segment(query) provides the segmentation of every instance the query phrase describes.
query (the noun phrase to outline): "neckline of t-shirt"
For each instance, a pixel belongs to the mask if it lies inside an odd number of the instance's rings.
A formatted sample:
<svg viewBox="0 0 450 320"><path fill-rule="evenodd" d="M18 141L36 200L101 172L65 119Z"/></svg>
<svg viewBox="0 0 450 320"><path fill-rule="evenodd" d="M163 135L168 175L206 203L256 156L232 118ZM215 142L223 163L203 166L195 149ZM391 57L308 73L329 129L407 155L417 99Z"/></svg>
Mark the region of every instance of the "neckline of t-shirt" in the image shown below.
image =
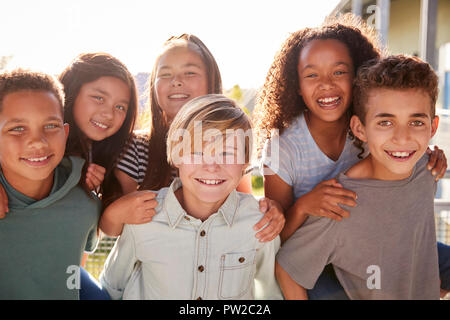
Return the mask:
<svg viewBox="0 0 450 320"><path fill-rule="evenodd" d="M299 118L299 124L301 129L305 131L308 137L308 138L313 145L316 150L316 152L320 154L322 158L327 160L326 161L330 164L337 164L341 162L345 156L345 153L352 142L349 133L347 133L344 147L338 159L335 161L329 158L320 148L312 136L311 132L309 130L304 113L302 113Z"/></svg>
<svg viewBox="0 0 450 320"><path fill-rule="evenodd" d="M363 185L365 186L386 188L387 187L400 187L405 185L409 183L413 178L416 174L418 164L419 164L420 159L415 165L409 177L399 180L389 180L367 179L357 179L351 178L345 175L345 172L341 172L338 177L338 181L347 182L357 185Z"/></svg>

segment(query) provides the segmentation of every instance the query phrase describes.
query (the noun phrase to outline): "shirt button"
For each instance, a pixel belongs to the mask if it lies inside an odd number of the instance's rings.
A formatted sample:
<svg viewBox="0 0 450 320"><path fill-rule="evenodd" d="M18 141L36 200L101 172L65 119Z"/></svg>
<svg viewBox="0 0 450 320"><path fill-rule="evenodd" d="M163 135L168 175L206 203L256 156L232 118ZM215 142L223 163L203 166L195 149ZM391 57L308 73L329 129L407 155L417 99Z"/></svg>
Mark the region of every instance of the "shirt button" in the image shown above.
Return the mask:
<svg viewBox="0 0 450 320"><path fill-rule="evenodd" d="M204 269L204 265L203 267L202 265L198 267L198 271L201 272L203 272L205 268Z"/></svg>
<svg viewBox="0 0 450 320"><path fill-rule="evenodd" d="M200 233L200 236L203 237L204 237L206 233L203 229Z"/></svg>
<svg viewBox="0 0 450 320"><path fill-rule="evenodd" d="M237 260L241 263L243 263L245 260L245 258L243 257L241 257Z"/></svg>
<svg viewBox="0 0 450 320"><path fill-rule="evenodd" d="M190 218L186 216L184 218L188 221L190 221Z"/></svg>

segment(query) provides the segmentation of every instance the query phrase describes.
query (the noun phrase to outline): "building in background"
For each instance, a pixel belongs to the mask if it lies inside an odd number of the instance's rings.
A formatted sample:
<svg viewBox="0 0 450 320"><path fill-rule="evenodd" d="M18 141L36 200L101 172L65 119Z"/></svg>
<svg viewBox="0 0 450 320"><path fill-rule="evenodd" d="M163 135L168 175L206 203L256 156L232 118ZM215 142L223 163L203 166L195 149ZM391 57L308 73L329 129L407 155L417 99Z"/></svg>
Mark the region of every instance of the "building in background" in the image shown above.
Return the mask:
<svg viewBox="0 0 450 320"><path fill-rule="evenodd" d="M401 53L418 56L430 63L439 74L441 81L441 91L438 107L449 109L450 103L450 0L341 0L331 14L338 15L351 12L362 17L369 25L373 26L378 30L383 45L393 54Z"/></svg>

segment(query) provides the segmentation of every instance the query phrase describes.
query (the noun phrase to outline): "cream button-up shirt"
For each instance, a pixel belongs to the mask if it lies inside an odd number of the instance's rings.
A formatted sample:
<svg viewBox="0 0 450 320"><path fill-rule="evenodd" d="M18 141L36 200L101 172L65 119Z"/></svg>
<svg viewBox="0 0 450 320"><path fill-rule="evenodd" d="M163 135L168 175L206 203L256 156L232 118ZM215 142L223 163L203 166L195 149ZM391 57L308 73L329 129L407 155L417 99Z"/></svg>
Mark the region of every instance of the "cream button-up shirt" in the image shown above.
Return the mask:
<svg viewBox="0 0 450 320"><path fill-rule="evenodd" d="M280 244L279 237L270 242L260 244L252 227L262 218L257 200L251 195L239 193L234 190L217 212L204 221L200 220L188 215L181 206L174 193L181 185L181 180L177 177L169 187L161 189L156 198L159 204L152 222L140 225L125 225L122 234L117 241L108 258L101 276L101 283L113 299L266 299L282 299L282 294L276 281L274 272L275 256Z"/></svg>

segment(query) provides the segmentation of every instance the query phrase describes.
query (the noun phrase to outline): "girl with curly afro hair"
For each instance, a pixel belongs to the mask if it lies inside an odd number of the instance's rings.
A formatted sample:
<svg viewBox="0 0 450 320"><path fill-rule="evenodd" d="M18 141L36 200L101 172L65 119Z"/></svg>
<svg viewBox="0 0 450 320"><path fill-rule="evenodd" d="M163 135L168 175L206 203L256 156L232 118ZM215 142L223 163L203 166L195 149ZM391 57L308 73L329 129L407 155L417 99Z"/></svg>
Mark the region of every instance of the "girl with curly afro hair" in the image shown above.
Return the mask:
<svg viewBox="0 0 450 320"><path fill-rule="evenodd" d="M346 170L357 162L363 153L363 148L354 144L354 138L349 129L349 123L352 113L352 94L353 82L357 69L368 61L379 58L385 54L380 48L376 32L357 17L349 13L336 18L328 18L320 27L302 29L291 34L283 44L269 70L253 115L257 136L258 148L264 169L264 184L265 196L280 203L285 211L286 221L285 226L280 235L284 243L304 222L309 215L326 217L340 221L350 214L339 205L356 206L356 193L345 189L334 178L341 172ZM343 299L347 298L331 267L327 267L318 280L314 289L308 291L309 299ZM430 159L429 167L440 175L446 167L445 157L441 156L442 150L436 149Z"/></svg>

